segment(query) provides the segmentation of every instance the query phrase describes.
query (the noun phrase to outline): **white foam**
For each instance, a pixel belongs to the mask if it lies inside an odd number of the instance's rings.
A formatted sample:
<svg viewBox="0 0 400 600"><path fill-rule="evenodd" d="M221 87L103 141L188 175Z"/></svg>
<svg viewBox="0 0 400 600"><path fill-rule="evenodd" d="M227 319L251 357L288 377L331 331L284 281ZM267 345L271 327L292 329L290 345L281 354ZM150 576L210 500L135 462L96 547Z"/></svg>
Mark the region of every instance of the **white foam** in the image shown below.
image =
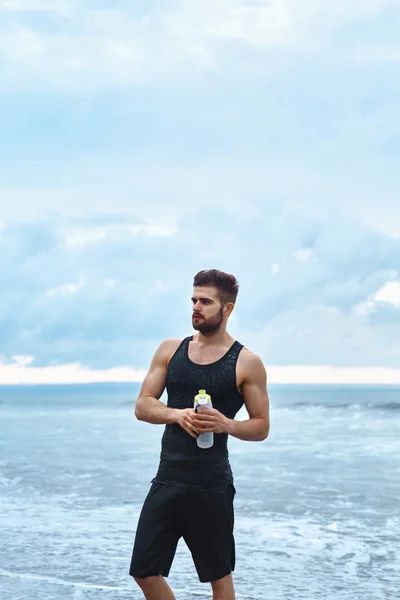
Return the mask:
<svg viewBox="0 0 400 600"><path fill-rule="evenodd" d="M95 584L83 582L70 581L48 576L31 573L23 573L7 571L0 569L0 575L6 577L17 579L22 579L30 581L40 581L48 583L55 584L60 586L73 587L85 589L105 590L109 590L130 591L130 589L118 586L113 586L101 584Z"/></svg>

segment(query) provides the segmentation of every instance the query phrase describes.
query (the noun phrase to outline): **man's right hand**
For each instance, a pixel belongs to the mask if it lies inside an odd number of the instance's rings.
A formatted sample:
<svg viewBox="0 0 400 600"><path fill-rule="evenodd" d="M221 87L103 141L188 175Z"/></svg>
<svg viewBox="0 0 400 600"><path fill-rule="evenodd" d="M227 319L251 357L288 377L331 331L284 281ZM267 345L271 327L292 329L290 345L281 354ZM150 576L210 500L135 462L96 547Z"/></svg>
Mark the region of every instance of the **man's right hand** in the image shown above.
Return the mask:
<svg viewBox="0 0 400 600"><path fill-rule="evenodd" d="M193 438L197 439L196 429L194 423L195 410L191 408L186 409L182 409L177 412L177 423Z"/></svg>

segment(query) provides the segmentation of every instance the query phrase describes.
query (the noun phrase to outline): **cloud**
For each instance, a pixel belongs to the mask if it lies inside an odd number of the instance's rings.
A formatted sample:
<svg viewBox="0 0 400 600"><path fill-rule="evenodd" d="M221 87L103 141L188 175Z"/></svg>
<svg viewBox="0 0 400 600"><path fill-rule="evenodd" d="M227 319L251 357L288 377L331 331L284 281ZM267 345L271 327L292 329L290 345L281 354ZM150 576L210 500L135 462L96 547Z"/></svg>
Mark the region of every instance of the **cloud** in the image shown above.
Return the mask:
<svg viewBox="0 0 400 600"><path fill-rule="evenodd" d="M75 3L70 0L3 0L0 6L0 13L15 12L45 12L49 11L58 13L62 15L68 14Z"/></svg>
<svg viewBox="0 0 400 600"><path fill-rule="evenodd" d="M32 385L108 383L141 383L146 375L147 370L139 370L129 367L120 367L102 370L89 368L80 364L72 364L52 365L45 367L35 367L31 366L34 357L14 356L11 363L5 363L0 360L0 385ZM400 369L376 368L341 368L326 366L268 366L268 384L275 384L375 384L400 385Z"/></svg>
<svg viewBox="0 0 400 600"><path fill-rule="evenodd" d="M374 46L362 49L357 54L356 59L362 64L367 64L376 63L380 64L385 63L400 63L400 47L395 47L380 45L382 46Z"/></svg>
<svg viewBox="0 0 400 600"><path fill-rule="evenodd" d="M358 0L351 3L341 1L324 5L316 0L305 0L301 3L290 0L261 0L250 3L243 0L187 0L176 3L167 2L161 7L150 4L145 12L140 12L133 6L125 5L121 8L103 8L100 3L84 1L78 3L68 0L51 3L44 0L30 3L9 0L2 5L9 17L1 35L4 61L3 88L47 87L78 92L103 89L116 84L129 86L138 82L151 82L173 78L192 78L193 73L211 73L233 64L240 68L247 64L246 52L278 52L277 56L272 54L263 67L273 72L275 63L282 60L286 54L294 55L316 53L333 41L336 29L345 24L374 19L385 10L397 10L398 2L387 0ZM44 31L26 17L33 11L44 14L51 11L61 18L50 31ZM237 62L238 56L244 56L244 61ZM352 46L350 37L347 41L348 47ZM341 56L341 63L349 58ZM380 58L375 50L374 59Z"/></svg>
<svg viewBox="0 0 400 600"><path fill-rule="evenodd" d="M60 23L60 30L44 32L28 24L21 24L16 20L0 35L5 61L5 67L2 82L3 89L39 88L53 88L80 93L82 89L96 91L115 85L129 85L139 82L149 82L182 72L187 73L190 68L207 69L211 66L209 54L194 42L182 40L171 34L157 16L150 15L147 20L134 18L127 13L110 10L76 10L71 13L65 23Z"/></svg>
<svg viewBox="0 0 400 600"><path fill-rule="evenodd" d="M322 385L339 384L349 384L347 385L361 384L374 385L372 384L400 385L400 369L378 368L363 368L320 366L311 365L277 367L268 365L268 379L269 383L286 384L318 384Z"/></svg>
<svg viewBox="0 0 400 600"><path fill-rule="evenodd" d="M108 10L102 2L79 2L68 2L68 15L8 11L2 27L4 55L0 118L7 139L0 157L2 220L22 214L36 218L46 211L72 216L109 210L110 197L116 212L128 213L132 210L143 219L169 219L173 223L192 201L193 206L245 204L254 200L268 202L270 198L338 207L394 236L400 236L400 208L397 190L400 123L396 100L400 88L394 65L359 64L356 53L381 43L397 45L396 18L400 4L386 0L325 3L309 0L298 2L193 1L168 3L113 3Z"/></svg>
<svg viewBox="0 0 400 600"><path fill-rule="evenodd" d="M311 258L313 253L312 249L308 248L301 248L293 253L295 257L299 260L303 262L305 262Z"/></svg>
<svg viewBox="0 0 400 600"><path fill-rule="evenodd" d="M14 356L12 362L6 363L0 360L0 379L1 385L30 384L67 384L74 383L85 384L89 383L122 382L140 382L144 380L145 372L129 367L120 367L111 369L101 370L91 369L79 364L50 365L44 368L31 366L34 357Z"/></svg>
<svg viewBox="0 0 400 600"><path fill-rule="evenodd" d="M241 0L207 0L203 2L196 0L190 0L181 4L180 9L173 12L166 16L167 29L175 36L188 40L196 39L205 44L208 40L219 41L237 41L259 48L286 42L293 26L293 3L279 0L272 0L265 2L248 3Z"/></svg>
<svg viewBox="0 0 400 600"><path fill-rule="evenodd" d="M52 295L63 294L73 294L79 289L85 286L85 280L83 279L79 279L79 281L75 283L71 283L62 285L47 291L46 294L52 296ZM111 280L106 280L109 281Z"/></svg>
<svg viewBox="0 0 400 600"><path fill-rule="evenodd" d="M126 224L108 225L87 227L80 227L76 225L65 230L65 242L67 246L77 246L81 247L88 244L106 240L117 239L122 236L131 237L136 236L165 237L174 236L177 232L176 226L164 224L149 224L143 223L139 222L134 224Z"/></svg>
<svg viewBox="0 0 400 600"><path fill-rule="evenodd" d="M398 315L397 309L400 309L400 281L393 280L388 281L373 294L368 296L368 298L353 308L354 312L363 315L371 315L376 316L378 312L393 315L393 316Z"/></svg>
<svg viewBox="0 0 400 600"><path fill-rule="evenodd" d="M317 0L294 1L196 0L148 3L57 0L7 1L1 4L0 34L4 60L0 89L0 123L5 141L0 156L0 287L0 343L6 362L18 354L36 357L25 369L40 368L54 361L101 371L122 365L144 368L161 338L186 334L190 325L190 287L193 274L200 268L218 266L238 274L243 289L231 324L236 335L273 365L287 369L301 364L396 367L400 357L397 343L400 218L398 196L399 112L395 101L400 87L396 75L398 0L340 0L326 5Z"/></svg>
<svg viewBox="0 0 400 600"><path fill-rule="evenodd" d="M37 223L8 225L0 239L0 256L7 256L2 265L2 296L0 302L0 330L2 353L9 358L15 355L35 356L35 368L54 362L67 364L79 362L93 369L106 369L124 365L145 369L157 345L164 338L190 334L190 292L193 276L199 269L216 267L235 273L241 283L239 302L232 321L233 333L263 357L268 364L289 366L307 364L358 367L368 365L395 366L400 359L396 338L399 334L398 313L392 312L391 330L358 307L373 298L381 305L384 298L397 302L397 288L393 285L400 262L400 242L342 218L326 220L297 206L275 204L240 217L223 209L202 209L180 219L172 231L143 226L141 231L126 224L103 225L103 236L90 237L89 221L85 219L86 237L77 243L70 244L71 234L79 224L55 219Z"/></svg>
<svg viewBox="0 0 400 600"><path fill-rule="evenodd" d="M378 302L384 302L400 308L400 281L391 281L387 282L382 288L381 287L375 295L375 300Z"/></svg>

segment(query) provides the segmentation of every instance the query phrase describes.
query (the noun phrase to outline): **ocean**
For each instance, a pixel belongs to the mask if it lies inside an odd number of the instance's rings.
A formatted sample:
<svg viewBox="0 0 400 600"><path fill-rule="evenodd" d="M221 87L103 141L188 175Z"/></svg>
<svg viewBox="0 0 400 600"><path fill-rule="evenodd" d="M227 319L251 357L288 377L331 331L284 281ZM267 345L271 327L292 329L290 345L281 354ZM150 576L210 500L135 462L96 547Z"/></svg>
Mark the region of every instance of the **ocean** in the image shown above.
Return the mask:
<svg viewBox="0 0 400 600"><path fill-rule="evenodd" d="M262 444L229 439L229 449L237 493L235 502L237 563L234 578L238 600L379 600L400 598L400 387L318 386L270 386L271 434ZM114 385L0 387L0 600L138 600L143 597L128 573L135 528L141 506L157 467L163 427L136 421L133 410L138 385ZM199 584L188 549L181 542L168 580L178 600L212 598L208 584ZM243 410L236 418L246 418Z"/></svg>

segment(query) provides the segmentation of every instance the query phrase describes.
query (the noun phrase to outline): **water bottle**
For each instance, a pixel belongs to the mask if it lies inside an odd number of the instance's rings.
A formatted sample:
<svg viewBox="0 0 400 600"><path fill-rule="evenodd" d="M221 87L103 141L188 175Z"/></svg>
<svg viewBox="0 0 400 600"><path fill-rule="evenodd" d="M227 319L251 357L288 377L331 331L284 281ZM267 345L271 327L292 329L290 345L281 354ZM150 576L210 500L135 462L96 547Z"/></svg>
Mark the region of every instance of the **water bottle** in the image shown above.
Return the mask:
<svg viewBox="0 0 400 600"><path fill-rule="evenodd" d="M199 393L195 396L194 403L194 408L196 412L202 410L207 410L212 408L211 396L207 394L205 390L200 390ZM206 449L212 447L214 442L214 432L206 432L201 434L197 438L197 445L199 448Z"/></svg>

